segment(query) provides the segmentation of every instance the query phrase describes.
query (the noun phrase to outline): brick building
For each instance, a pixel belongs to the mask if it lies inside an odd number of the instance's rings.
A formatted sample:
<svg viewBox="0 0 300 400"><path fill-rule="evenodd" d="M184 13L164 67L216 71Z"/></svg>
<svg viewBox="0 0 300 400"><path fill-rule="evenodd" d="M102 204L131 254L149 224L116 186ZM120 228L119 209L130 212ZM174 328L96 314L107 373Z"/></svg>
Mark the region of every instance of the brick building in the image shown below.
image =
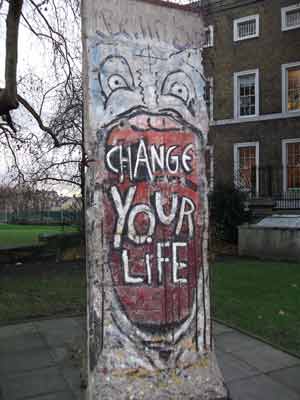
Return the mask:
<svg viewBox="0 0 300 400"><path fill-rule="evenodd" d="M300 18L300 3L292 0L203 0L201 5L205 11L207 25L206 42L204 53L206 60L205 70L210 84L208 92L211 126L209 140L211 160L210 168L214 178L214 184L223 183L232 183L249 192L253 198L272 198L279 209L283 203L280 199L288 198L284 208L299 208L300 201L290 201L292 197L300 198Z"/></svg>

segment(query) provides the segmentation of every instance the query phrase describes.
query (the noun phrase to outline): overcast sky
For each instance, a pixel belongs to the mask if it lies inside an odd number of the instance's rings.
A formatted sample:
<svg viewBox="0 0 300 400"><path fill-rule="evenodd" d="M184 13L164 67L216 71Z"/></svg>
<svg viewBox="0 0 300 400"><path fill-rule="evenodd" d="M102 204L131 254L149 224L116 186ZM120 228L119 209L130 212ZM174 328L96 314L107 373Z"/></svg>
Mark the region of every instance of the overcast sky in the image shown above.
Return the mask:
<svg viewBox="0 0 300 400"><path fill-rule="evenodd" d="M49 66L47 68L47 63L49 64L49 61L47 57L47 50L42 42L37 39L25 26L21 19L19 34L18 55L18 77L19 77L32 73L41 77L45 77L45 80L52 80L49 76ZM3 2L0 11L0 87L4 87L5 65L5 47L6 25L5 21L7 10L7 2ZM0 184L6 174L8 165L11 161L8 154L0 154ZM185 4L191 3L193 1L187 0L170 0L170 2Z"/></svg>

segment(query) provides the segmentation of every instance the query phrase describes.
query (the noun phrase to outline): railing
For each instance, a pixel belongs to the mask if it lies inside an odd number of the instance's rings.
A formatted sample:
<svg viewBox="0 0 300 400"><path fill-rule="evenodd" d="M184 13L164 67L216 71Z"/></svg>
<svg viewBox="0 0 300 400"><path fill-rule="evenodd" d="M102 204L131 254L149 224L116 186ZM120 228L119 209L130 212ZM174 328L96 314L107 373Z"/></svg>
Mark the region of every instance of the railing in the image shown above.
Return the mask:
<svg viewBox="0 0 300 400"><path fill-rule="evenodd" d="M0 223L19 224L46 224L53 225L55 224L60 225L79 224L81 216L80 212L74 211L65 210L53 211L35 212L31 211L25 212L8 212L0 210Z"/></svg>
<svg viewBox="0 0 300 400"><path fill-rule="evenodd" d="M283 193L279 195L275 195L273 198L275 202L275 209L279 209L300 210L300 192L295 191L291 191L289 192Z"/></svg>
<svg viewBox="0 0 300 400"><path fill-rule="evenodd" d="M274 207L277 209L300 209L300 166L288 167L260 166L262 167L252 167L251 169L235 170L235 184L240 190L248 192L250 199L261 199L268 198L273 200L275 204ZM283 190L284 186L287 189Z"/></svg>

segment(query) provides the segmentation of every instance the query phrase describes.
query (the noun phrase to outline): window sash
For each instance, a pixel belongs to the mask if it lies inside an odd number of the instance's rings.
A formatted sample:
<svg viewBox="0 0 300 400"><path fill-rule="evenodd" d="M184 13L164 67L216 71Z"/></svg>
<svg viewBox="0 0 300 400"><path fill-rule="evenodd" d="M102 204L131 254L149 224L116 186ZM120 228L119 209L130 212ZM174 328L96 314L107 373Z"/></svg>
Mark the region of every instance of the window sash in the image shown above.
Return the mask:
<svg viewBox="0 0 300 400"><path fill-rule="evenodd" d="M239 116L250 116L256 114L256 78L255 74L247 74L249 75L238 76L238 94Z"/></svg>
<svg viewBox="0 0 300 400"><path fill-rule="evenodd" d="M249 142L247 143L238 143L234 144L234 181L236 187L249 193L258 195L259 191L259 176L258 172L259 160L259 142Z"/></svg>
<svg viewBox="0 0 300 400"><path fill-rule="evenodd" d="M300 26L300 4L298 3L293 5L281 8L281 19L282 31L285 31L299 28Z"/></svg>
<svg viewBox="0 0 300 400"><path fill-rule="evenodd" d="M238 41L248 39L259 37L259 33L260 28L259 24L260 18L259 14L255 14L257 15L252 15L245 17L239 18L234 20L233 25L233 37L234 41Z"/></svg>
<svg viewBox="0 0 300 400"><path fill-rule="evenodd" d="M287 159L287 190L291 189L300 188L300 142L295 142L297 143L286 143Z"/></svg>
<svg viewBox="0 0 300 400"><path fill-rule="evenodd" d="M296 68L288 68L287 71L287 110L289 111L300 110L300 67Z"/></svg>
<svg viewBox="0 0 300 400"><path fill-rule="evenodd" d="M294 10L286 12L286 25L287 27L291 27L300 25L300 9L296 9L298 10Z"/></svg>
<svg viewBox="0 0 300 400"><path fill-rule="evenodd" d="M248 37L255 36L257 32L257 28L256 19L253 19L251 20L238 23L238 38L240 39Z"/></svg>

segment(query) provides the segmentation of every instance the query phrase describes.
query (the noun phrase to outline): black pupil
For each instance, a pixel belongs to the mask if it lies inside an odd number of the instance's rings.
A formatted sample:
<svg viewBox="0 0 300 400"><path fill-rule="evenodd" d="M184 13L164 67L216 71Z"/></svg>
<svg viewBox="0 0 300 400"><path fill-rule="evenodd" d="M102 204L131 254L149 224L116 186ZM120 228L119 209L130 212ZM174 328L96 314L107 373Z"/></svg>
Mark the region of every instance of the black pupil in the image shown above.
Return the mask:
<svg viewBox="0 0 300 400"><path fill-rule="evenodd" d="M119 85L119 81L117 80L115 80L115 85Z"/></svg>

